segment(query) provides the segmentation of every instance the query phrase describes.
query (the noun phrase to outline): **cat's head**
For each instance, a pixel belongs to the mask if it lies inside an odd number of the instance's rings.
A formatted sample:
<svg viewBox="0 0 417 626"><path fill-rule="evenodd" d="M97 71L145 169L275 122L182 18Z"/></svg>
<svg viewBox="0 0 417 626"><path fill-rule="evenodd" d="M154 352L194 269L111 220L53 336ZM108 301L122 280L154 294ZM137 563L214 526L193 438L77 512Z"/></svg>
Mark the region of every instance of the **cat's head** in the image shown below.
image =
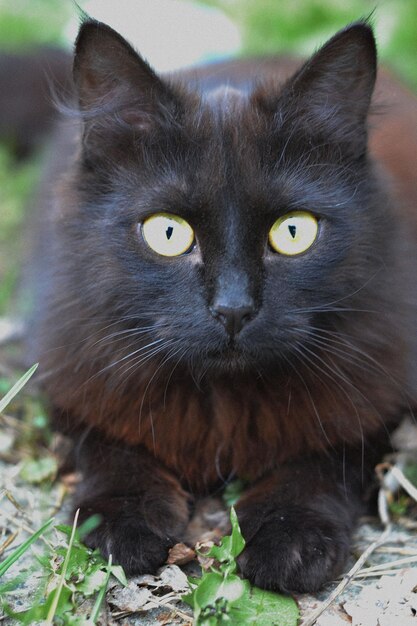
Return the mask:
<svg viewBox="0 0 417 626"><path fill-rule="evenodd" d="M72 222L65 224L68 251L79 264L77 292L84 309L126 329L126 362L140 364L149 358L186 363L200 370L261 369L284 363L294 347L317 325L332 324L341 311L360 306L362 295L380 269L387 246L384 237L384 212L368 162L366 120L376 75L375 41L367 23L356 23L339 32L282 86L271 76L263 78L261 61L258 77L216 85L216 66L204 73L159 77L119 34L101 23L86 20L77 39L74 73L83 127L81 153L75 177L78 201Z"/></svg>

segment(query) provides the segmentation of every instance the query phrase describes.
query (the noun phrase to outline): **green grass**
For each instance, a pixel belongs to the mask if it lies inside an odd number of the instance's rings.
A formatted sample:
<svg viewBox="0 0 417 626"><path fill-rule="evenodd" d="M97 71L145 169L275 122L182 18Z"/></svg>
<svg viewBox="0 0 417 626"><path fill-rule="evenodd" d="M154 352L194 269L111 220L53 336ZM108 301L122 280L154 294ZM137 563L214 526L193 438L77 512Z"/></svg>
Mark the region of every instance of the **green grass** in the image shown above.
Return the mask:
<svg viewBox="0 0 417 626"><path fill-rule="evenodd" d="M49 529L53 521L52 517L51 519L46 522L39 530L35 532L6 558L0 563L0 578L6 574L10 567L24 555L32 544L43 534Z"/></svg>
<svg viewBox="0 0 417 626"><path fill-rule="evenodd" d="M375 28L380 56L383 61L396 69L413 87L417 90L417 38L416 34L417 14L417 2L413 0L351 0L345 3L338 0L255 0L203 0L208 4L223 8L239 25L243 34L244 53L258 55L289 51L298 55L307 56L338 30L351 22L361 18L370 16Z"/></svg>
<svg viewBox="0 0 417 626"><path fill-rule="evenodd" d="M0 0L0 43L1 49L10 51L24 49L33 43L44 44L63 44L63 30L68 19L75 10L75 4L69 1L59 0Z"/></svg>
<svg viewBox="0 0 417 626"><path fill-rule="evenodd" d="M0 563L0 577L22 558L39 538L46 535L48 548L42 557L38 556L36 566L43 574L39 588L34 593L34 601L27 610L15 611L10 606L10 600L22 581L21 576L0 586L0 599L4 613L20 624L27 625L39 623L49 626L58 623L64 626L92 626L98 622L102 606L111 576L124 586L128 583L121 567L112 565L111 556L106 564L103 558L83 545L81 537L86 528L77 528L78 515L77 511L72 527L61 525L53 525L54 520L50 519ZM237 558L244 548L245 542L240 530L236 514L232 508L231 513L232 533L223 538L219 546L213 546L205 556L213 558L213 564L198 578L189 578L190 592L182 599L193 608L195 626L223 626L237 624L264 626L297 626L299 611L295 601L291 598L256 588L237 575ZM66 539L64 546L52 538L58 533ZM90 600L86 611L85 601Z"/></svg>
<svg viewBox="0 0 417 626"><path fill-rule="evenodd" d="M7 146L0 146L0 315L7 313L19 274L23 243L21 236L25 215L25 208L29 195L36 185L40 170L38 160L34 159L28 162L17 164L12 157Z"/></svg>
<svg viewBox="0 0 417 626"><path fill-rule="evenodd" d="M54 519L48 521L17 548L0 564L0 578L14 564L18 562L41 536L48 535L47 548L42 557L38 556L34 563L42 575L39 587L34 593L34 600L28 609L20 611L13 610L10 605L13 595L22 583L22 577L18 576L14 579L0 586L0 600L4 613L18 623L28 626L35 623L41 623L47 626L58 623L64 626L91 626L97 623L111 575L124 586L128 583L121 567L112 565L111 558L106 562L97 551L92 551L83 544L80 538L82 530L77 528L77 513L72 527L61 525L53 525ZM86 609L86 600L89 604Z"/></svg>
<svg viewBox="0 0 417 626"><path fill-rule="evenodd" d="M64 525L53 525L54 519L50 519L34 532L7 556L0 561L0 604L5 614L14 619L16 623L31 624L39 622L51 626L59 619L59 623L66 625L90 626L98 622L100 610L111 574L123 584L127 584L123 570L118 566L113 566L110 558L107 563L98 552L88 549L81 541L82 536L98 523L96 519L87 520L81 529L77 529L78 511L75 516L72 528ZM25 571L13 579L4 581L6 573L25 556L38 539L49 533L50 537L46 543L47 551L43 556L30 559L33 564L28 567L42 572L40 585L29 608L22 611L12 610L9 603L29 572ZM0 400L0 414L4 413L38 368L36 363L22 376ZM81 620L77 617L80 604L86 599L96 597L89 615ZM59 538L59 534L68 540L65 546ZM12 538L12 545L17 537L17 533ZM50 534L54 531L55 540Z"/></svg>
<svg viewBox="0 0 417 626"><path fill-rule="evenodd" d="M38 364L34 364L13 386L0 400L0 413L4 412L5 409L33 375L38 367Z"/></svg>

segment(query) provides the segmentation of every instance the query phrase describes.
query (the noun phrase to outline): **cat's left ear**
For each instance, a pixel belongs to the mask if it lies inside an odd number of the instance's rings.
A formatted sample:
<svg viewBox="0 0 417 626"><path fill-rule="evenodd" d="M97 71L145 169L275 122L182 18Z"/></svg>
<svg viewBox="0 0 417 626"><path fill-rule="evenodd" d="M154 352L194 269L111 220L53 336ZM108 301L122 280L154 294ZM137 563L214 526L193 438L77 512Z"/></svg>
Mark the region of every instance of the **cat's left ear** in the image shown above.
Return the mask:
<svg viewBox="0 0 417 626"><path fill-rule="evenodd" d="M365 123L376 79L376 64L377 58L375 41L371 27L365 22L358 22L347 27L332 38L305 64L287 84L282 95L284 99L284 107L290 119L294 115L301 119L306 130L313 135L325 133L332 135L343 144L357 152L363 149Z"/></svg>
<svg viewBox="0 0 417 626"><path fill-rule="evenodd" d="M170 88L152 69L122 36L105 24L89 18L82 23L76 42L73 74L81 112L88 130L89 140L99 144L101 135L102 143L106 143L106 132L115 132L115 124L116 120L126 127L138 132L151 130L156 123L175 109L175 98Z"/></svg>

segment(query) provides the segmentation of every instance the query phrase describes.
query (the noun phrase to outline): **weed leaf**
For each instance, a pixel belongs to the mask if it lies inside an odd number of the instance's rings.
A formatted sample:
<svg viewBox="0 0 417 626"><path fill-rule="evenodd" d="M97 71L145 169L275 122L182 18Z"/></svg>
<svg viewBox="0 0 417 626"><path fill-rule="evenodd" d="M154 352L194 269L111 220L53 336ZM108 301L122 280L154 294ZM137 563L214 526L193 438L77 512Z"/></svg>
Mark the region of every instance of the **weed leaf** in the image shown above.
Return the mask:
<svg viewBox="0 0 417 626"><path fill-rule="evenodd" d="M99 616L100 612L101 606L105 597L110 577L112 570L112 555L110 555L108 561L107 568L107 572L105 576L104 580L101 585L101 587L96 599L91 615L91 621L95 624Z"/></svg>
<svg viewBox="0 0 417 626"><path fill-rule="evenodd" d="M220 563L220 571L226 574L234 574L237 570L236 558L242 552L245 546L245 541L241 533L236 513L232 506L230 514L232 529L231 535L223 537L220 545L212 547L207 554L207 556L212 557Z"/></svg>
<svg viewBox="0 0 417 626"><path fill-rule="evenodd" d="M32 535L18 547L15 551L4 560L0 564L0 577L4 575L7 570L24 554L31 545L33 543L52 525L53 518L51 518L37 531Z"/></svg>
<svg viewBox="0 0 417 626"><path fill-rule="evenodd" d="M252 587L239 604L233 605L230 609L229 615L233 624L253 624L259 626L297 626L299 614L298 608L294 600L290 597L280 595L254 587Z"/></svg>
<svg viewBox="0 0 417 626"><path fill-rule="evenodd" d="M39 364L35 364L16 382L10 390L0 401L0 413L2 413L8 405L32 376L36 370Z"/></svg>
<svg viewBox="0 0 417 626"><path fill-rule="evenodd" d="M236 479L229 483L228 483L223 492L223 500L227 507L231 507L235 505L240 498L246 486L245 482L239 479Z"/></svg>
<svg viewBox="0 0 417 626"><path fill-rule="evenodd" d="M56 458L52 456L48 456L43 458L35 460L36 459L29 459L24 463L20 472L21 477L26 481L32 484L38 484L48 480L55 478L58 468Z"/></svg>
<svg viewBox="0 0 417 626"><path fill-rule="evenodd" d="M244 624L248 626L252 624L258 626L296 626L299 615L298 607L292 598L283 596L251 586L247 580L243 580L236 574L237 568L236 557L244 550L245 542L240 530L236 513L232 507L230 515L232 530L231 535L223 537L219 546L213 546L206 556L214 557L218 564L213 566L210 571L203 572L202 578L188 578L191 592L182 597L183 601L190 605L194 612L194 625L199 626L240 626Z"/></svg>

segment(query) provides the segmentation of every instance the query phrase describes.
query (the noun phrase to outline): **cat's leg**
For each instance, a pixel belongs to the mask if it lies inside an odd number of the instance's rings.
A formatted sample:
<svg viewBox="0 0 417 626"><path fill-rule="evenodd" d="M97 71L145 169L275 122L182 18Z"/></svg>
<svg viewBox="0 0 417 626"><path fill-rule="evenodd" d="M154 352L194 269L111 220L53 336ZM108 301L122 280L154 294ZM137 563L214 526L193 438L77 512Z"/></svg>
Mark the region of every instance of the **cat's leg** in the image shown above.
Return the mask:
<svg viewBox="0 0 417 626"><path fill-rule="evenodd" d="M282 467L266 476L249 489L237 506L238 515L243 535L246 540L246 547L240 558L240 567L244 576L259 587L284 591L312 592L317 590L325 583L341 573L348 556L351 534L357 519L363 508L363 492L373 473L374 453L365 468L362 462L362 455L359 451L350 453L304 459Z"/></svg>
<svg viewBox="0 0 417 626"><path fill-rule="evenodd" d="M83 475L75 496L75 508L80 508L80 522L94 515L100 516L100 524L86 536L85 541L90 547L98 548L106 558L111 554L114 562L122 565L128 574L150 573L165 562L170 547L176 543L188 522L189 516L189 505L188 494L184 492L176 478L167 471L154 457L141 447L131 448L122 444L104 441L100 436L90 433L84 441L78 444L77 455L77 467Z"/></svg>

